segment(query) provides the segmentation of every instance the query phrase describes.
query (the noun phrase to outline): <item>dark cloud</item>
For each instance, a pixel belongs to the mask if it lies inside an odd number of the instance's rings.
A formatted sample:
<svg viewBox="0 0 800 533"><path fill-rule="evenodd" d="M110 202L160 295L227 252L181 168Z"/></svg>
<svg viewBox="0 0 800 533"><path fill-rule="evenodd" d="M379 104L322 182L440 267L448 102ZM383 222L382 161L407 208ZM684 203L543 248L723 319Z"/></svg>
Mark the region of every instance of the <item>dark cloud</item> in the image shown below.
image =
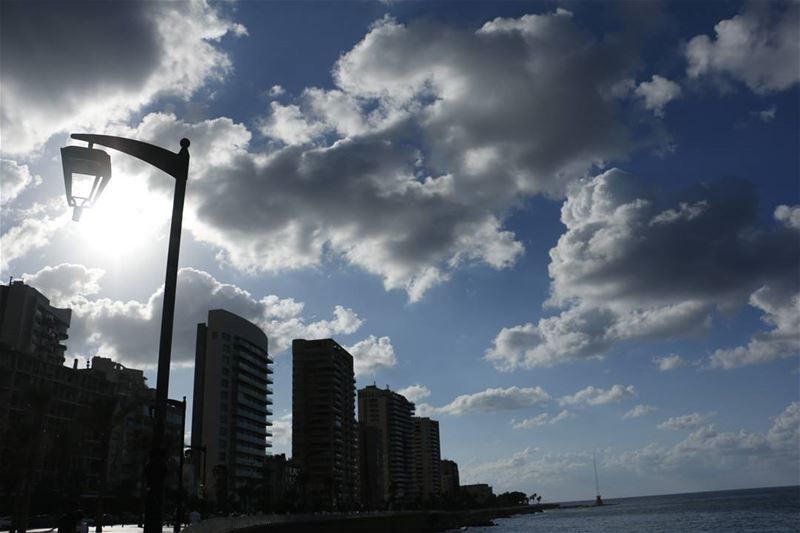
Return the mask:
<svg viewBox="0 0 800 533"><path fill-rule="evenodd" d="M3 151L11 153L23 153L40 146L52 135L69 128L90 127L97 129L112 121L121 120L162 94L173 94L188 97L208 80L230 69L230 60L213 42L228 32L242 34L245 28L225 20L218 7L209 6L206 2L66 1L13 1L3 2L0 20L0 62L2 66L0 115L3 125Z"/></svg>
<svg viewBox="0 0 800 533"><path fill-rule="evenodd" d="M524 247L502 224L509 212L532 194L563 195L568 184L597 164L626 154L632 145L616 99L610 89L635 70L637 50L595 38L579 28L567 11L491 21L475 31L424 22L403 25L389 18L376 22L368 34L336 63L333 74L337 89L307 88L295 102L272 102L271 112L258 126L272 140L264 154L248 148L249 132L223 119L188 125L163 115L146 117L136 131L167 140L166 131L191 135L193 156L188 223L197 238L221 248L221 256L241 270L256 271L318 266L328 252L383 278L385 288L405 290L413 302L464 264L483 263L497 269L513 265ZM214 155L232 151L228 158ZM231 139L229 147L218 139Z"/></svg>
<svg viewBox="0 0 800 533"><path fill-rule="evenodd" d="M550 253L551 304L567 308L559 314L531 323L502 329L486 356L500 369L554 364L567 359L601 357L616 343L627 340L685 335L709 325L713 310L732 310L748 302L765 312L765 320L776 328L754 347L758 357L741 352L715 355L715 366L740 366L732 359L763 361L787 356L797 342L796 319L791 307L799 289L796 269L800 261L800 239L789 223L762 226L757 219L758 198L752 184L734 179L698 185L670 195L646 186L635 177L618 170L612 170L573 186L562 208L562 221L567 229ZM775 216L788 222L791 208L785 205ZM779 303L775 297L785 295Z"/></svg>
<svg viewBox="0 0 800 533"><path fill-rule="evenodd" d="M66 99L77 93L94 94L100 86L135 91L141 88L160 61L162 46L153 15L146 3L126 0L110 1L13 1L3 2L1 25L2 34L2 64L5 89L15 92L24 89L29 97L45 103L54 97L58 100ZM50 101L50 105L55 109L60 103Z"/></svg>

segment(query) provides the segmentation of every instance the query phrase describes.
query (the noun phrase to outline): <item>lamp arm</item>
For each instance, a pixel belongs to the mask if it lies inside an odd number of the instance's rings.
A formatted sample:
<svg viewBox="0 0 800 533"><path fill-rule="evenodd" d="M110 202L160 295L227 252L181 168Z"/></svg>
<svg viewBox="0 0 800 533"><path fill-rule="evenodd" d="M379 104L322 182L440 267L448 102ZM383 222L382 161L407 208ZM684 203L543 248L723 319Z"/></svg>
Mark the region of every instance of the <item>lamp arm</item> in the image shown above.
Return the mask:
<svg viewBox="0 0 800 533"><path fill-rule="evenodd" d="M137 140L115 136L80 133L73 133L70 138L112 148L137 158L156 167L177 179L186 179L189 158L188 149L189 143L188 139L181 139L181 152L175 153L154 145Z"/></svg>

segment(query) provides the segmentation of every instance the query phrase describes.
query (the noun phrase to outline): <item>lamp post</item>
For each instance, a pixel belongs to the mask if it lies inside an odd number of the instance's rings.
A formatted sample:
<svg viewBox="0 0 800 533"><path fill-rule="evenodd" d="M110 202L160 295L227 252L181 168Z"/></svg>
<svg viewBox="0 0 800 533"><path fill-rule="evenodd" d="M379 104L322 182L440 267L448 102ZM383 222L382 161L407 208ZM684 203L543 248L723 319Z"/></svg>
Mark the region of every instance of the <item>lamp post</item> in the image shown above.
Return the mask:
<svg viewBox="0 0 800 533"><path fill-rule="evenodd" d="M61 149L66 192L68 204L75 208L73 220L79 220L82 209L93 206L111 177L110 157L105 152L93 148L94 144L112 148L137 158L167 173L175 179L175 185L164 292L157 373L156 398L153 435L147 472L148 486L146 499L144 533L161 533L162 525L164 486L167 468L164 442L176 289L179 252L183 210L188 173L190 140L184 138L180 140L181 151L175 153L160 147L136 140L112 136L80 133L70 135L73 139L88 142L89 147L69 146ZM88 197L75 196L72 192L72 174L86 174L96 176Z"/></svg>

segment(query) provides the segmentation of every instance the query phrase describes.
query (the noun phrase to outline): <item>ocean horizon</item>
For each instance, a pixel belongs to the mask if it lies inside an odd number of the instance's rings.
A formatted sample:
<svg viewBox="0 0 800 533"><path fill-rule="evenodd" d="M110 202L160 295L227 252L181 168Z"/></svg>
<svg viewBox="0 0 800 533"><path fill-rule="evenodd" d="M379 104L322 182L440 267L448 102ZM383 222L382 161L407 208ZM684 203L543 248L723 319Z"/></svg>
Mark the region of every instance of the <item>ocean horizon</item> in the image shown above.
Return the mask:
<svg viewBox="0 0 800 533"><path fill-rule="evenodd" d="M470 528L470 531L484 531L497 533L548 532L572 532L601 533L646 531L650 533L687 532L764 532L779 533L800 531L800 485L766 487L618 498L608 498L603 506L594 506L594 500L561 502L562 508L529 515L523 515L494 519L494 526Z"/></svg>

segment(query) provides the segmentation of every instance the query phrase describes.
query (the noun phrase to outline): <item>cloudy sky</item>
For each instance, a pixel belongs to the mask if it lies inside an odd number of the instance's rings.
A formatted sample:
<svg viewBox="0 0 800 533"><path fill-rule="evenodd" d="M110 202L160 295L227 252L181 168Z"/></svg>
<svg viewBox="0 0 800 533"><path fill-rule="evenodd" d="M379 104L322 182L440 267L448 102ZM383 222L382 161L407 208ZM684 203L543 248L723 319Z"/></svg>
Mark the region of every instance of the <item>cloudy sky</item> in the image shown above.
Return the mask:
<svg viewBox="0 0 800 533"><path fill-rule="evenodd" d="M226 308L266 330L275 364L275 452L290 451L291 338L334 337L354 354L358 382L404 391L422 414L440 419L443 456L458 461L463 481L544 494L548 500L593 498L592 451L596 450L605 497L798 483L800 309L800 51L800 9L796 3L396 2L8 2L0 3L0 104L2 169L0 275L22 279L73 312L68 357L111 356L154 377L172 187L170 177L110 149L115 175L98 204L74 224L67 208L58 150L74 131L130 136L178 151L180 137L191 139L191 160L183 231L170 397L191 396L194 330L210 308Z"/></svg>

